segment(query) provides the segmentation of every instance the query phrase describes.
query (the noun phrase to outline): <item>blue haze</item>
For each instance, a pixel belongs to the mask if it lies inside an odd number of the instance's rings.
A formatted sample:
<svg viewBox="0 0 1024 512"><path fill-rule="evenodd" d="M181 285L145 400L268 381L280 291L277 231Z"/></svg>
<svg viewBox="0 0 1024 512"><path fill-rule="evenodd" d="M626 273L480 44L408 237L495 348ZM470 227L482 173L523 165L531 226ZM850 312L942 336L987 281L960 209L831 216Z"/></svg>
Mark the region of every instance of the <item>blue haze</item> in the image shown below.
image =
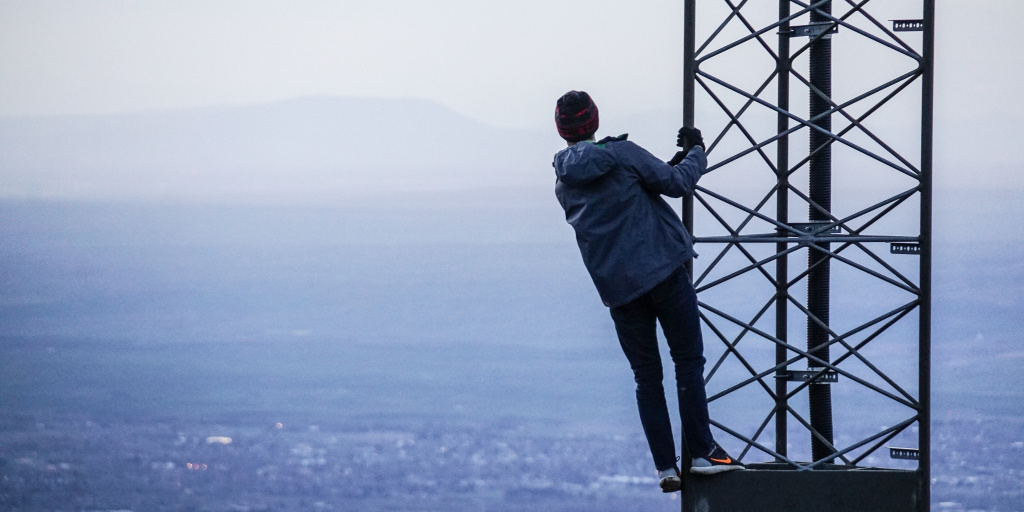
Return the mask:
<svg viewBox="0 0 1024 512"><path fill-rule="evenodd" d="M271 201L266 191L290 178L269 167L253 178L258 194L238 192L235 170L209 179L223 200L188 200L189 185L152 195L152 177L142 176L128 192L115 188L144 155L137 150L124 166L97 180L97 196L67 194L75 172L50 168L35 182L32 169L4 175L0 213L0 435L0 471L27 486L66 462L103 458L98 438L147 471L164 466L144 448L122 444L119 428L140 439L201 439L165 448L183 465L185 447L203 448L202 437L225 431L254 444L247 453L275 453L267 433L279 422L292 438L284 457L322 441L299 438L320 431L358 437L339 458L365 459L364 449L441 473L459 473L429 458L451 444L444 435L462 439L468 459L505 444L519 453L515 468L532 468L529 455L571 454L535 473L460 476L453 484L459 510L531 496L554 508L587 510L581 495L615 510L616 500L672 509L675 504L650 495L649 464L633 406L632 377L549 186L548 153L538 158L537 172L505 177L492 169L477 179L490 185L387 194L311 193L316 186L302 183L288 192L310 200ZM1004 510L1018 498L1024 431L1024 337L1024 270L1021 228L1008 220L1021 217L1018 190L936 190L933 340L936 501L949 510ZM401 507L396 496L343 492L321 498L328 503L359 503L365 511ZM571 466L580 453L603 459L586 462L598 489L626 486L609 497L582 483L536 484L583 471ZM53 510L9 482L0 487L0 504L16 510ZM81 507L146 509L146 503L105 498L96 482L96 497ZM1017 464L1002 470L981 466L979 445ZM457 486L484 480L510 486L493 496ZM431 448L423 458L403 459L407 437ZM42 478L37 496L57 496L69 488ZM853 403L837 412L840 419L861 417L870 405ZM887 357L896 363L913 354L913 342ZM443 494L422 482L420 500ZM295 483L279 496L313 492ZM49 439L68 441L74 448L50 449ZM23 135L8 122L0 136ZM297 501L281 501L280 508L304 509ZM371 158L373 148L360 148L359 158ZM79 434L97 425L103 434ZM456 182L465 169L446 177ZM424 178L411 173L398 181Z"/></svg>
<svg viewBox="0 0 1024 512"><path fill-rule="evenodd" d="M537 435L624 436L639 479L647 460L633 410L631 374L618 349L606 311L598 301L552 198L538 196L491 207L454 207L451 198L356 209L337 207L165 205L26 200L2 202L0 316L4 425L17 432L22 424L86 421L102 424L173 425L176 432L210 426L314 425L322 429L378 431L510 427ZM1020 307L1024 282L1018 245L990 238L938 242L935 273L934 378L937 448L970 451L970 441L993 427L1011 457L1024 439ZM863 410L837 410L838 431L851 429L841 418L861 416Z"/></svg>

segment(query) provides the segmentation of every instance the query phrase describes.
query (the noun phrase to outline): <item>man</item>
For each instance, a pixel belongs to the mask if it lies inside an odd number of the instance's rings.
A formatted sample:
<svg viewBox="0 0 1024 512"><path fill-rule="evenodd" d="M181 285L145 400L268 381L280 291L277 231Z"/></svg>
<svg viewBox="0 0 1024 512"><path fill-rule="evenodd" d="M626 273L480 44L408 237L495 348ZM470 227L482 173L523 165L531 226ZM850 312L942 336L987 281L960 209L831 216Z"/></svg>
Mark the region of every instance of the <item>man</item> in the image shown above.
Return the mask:
<svg viewBox="0 0 1024 512"><path fill-rule="evenodd" d="M675 492L682 487L663 385L662 364L657 343L656 322L661 324L675 367L684 442L691 457L691 473L710 474L743 468L715 443L710 430L703 375L704 357L696 295L684 264L696 255L688 232L662 195L678 198L692 192L707 166L704 146L699 130L685 127L679 131L678 145L683 148L666 164L622 135L594 142L599 123L597 107L586 92L570 91L557 100L555 117L557 130L569 145L555 155L556 195L576 236L583 260L605 305L609 307L620 343L634 373L639 414L659 477L659 485L664 492Z"/></svg>

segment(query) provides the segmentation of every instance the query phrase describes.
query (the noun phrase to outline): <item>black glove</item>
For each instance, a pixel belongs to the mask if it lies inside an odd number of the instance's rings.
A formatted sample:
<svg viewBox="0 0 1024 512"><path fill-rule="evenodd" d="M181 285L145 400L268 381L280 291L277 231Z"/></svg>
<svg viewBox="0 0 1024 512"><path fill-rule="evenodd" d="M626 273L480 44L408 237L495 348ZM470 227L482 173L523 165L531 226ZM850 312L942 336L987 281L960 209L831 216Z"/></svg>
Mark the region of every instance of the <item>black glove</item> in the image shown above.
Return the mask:
<svg viewBox="0 0 1024 512"><path fill-rule="evenodd" d="M685 157L689 151L678 151L667 163L671 166L675 166L679 164Z"/></svg>
<svg viewBox="0 0 1024 512"><path fill-rule="evenodd" d="M677 140L677 146L683 148L684 151L688 151L695 146L699 146L706 150L706 148L699 129L685 126L679 129Z"/></svg>

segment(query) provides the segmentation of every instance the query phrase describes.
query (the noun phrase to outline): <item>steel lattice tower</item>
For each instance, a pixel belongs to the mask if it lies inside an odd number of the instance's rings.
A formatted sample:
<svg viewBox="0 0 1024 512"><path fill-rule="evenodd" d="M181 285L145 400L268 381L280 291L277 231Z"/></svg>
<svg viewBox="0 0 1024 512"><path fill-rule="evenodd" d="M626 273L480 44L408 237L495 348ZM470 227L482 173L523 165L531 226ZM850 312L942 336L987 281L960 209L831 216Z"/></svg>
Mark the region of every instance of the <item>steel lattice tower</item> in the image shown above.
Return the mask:
<svg viewBox="0 0 1024 512"><path fill-rule="evenodd" d="M929 510L932 111L934 0L685 0L684 124L703 129L709 156L709 170L693 197L684 199L684 219L702 256L692 268L704 323L708 394L717 439L752 469L711 478L687 478L683 510Z"/></svg>

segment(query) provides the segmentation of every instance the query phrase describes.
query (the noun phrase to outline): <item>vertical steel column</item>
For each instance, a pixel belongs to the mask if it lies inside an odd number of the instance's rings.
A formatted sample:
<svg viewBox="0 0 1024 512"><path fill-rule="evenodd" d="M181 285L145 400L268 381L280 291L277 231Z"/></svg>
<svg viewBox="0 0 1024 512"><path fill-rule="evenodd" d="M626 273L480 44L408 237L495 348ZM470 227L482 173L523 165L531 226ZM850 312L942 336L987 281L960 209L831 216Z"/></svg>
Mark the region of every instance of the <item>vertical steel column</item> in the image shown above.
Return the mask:
<svg viewBox="0 0 1024 512"><path fill-rule="evenodd" d="M685 0L684 5L684 79L683 90L684 112L683 125L691 128L694 124L695 107L694 98L695 66L695 0ZM684 228L693 236L693 196L689 194L682 198ZM690 458L684 431L682 431L680 452L684 471ZM693 259L684 264L692 282L693 276Z"/></svg>
<svg viewBox="0 0 1024 512"><path fill-rule="evenodd" d="M931 418L930 414L931 392L931 278L932 252L932 184L933 112L935 0L924 0L923 21L924 27L922 57L923 61L922 90L921 161L920 193L921 197L921 222L920 289L921 299L919 319L919 433L918 512L928 512L930 508L930 434Z"/></svg>
<svg viewBox="0 0 1024 512"><path fill-rule="evenodd" d="M694 127L695 103L694 93L695 81L695 26L696 22L695 5L696 0L684 0L684 56L683 67L684 75L683 79L684 111L683 126ZM683 220L684 226L689 233L693 235L693 195L685 195L683 199ZM687 270L692 280L693 272L693 263L691 259L686 265Z"/></svg>
<svg viewBox="0 0 1024 512"><path fill-rule="evenodd" d="M777 254L782 254L776 262L775 337L786 343L788 330L788 258L785 254L789 243L779 241L776 245ZM775 452L782 456L787 456L788 432L787 394L788 390L788 367L780 366L776 374L776 407L775 430L776 441ZM789 112L789 100L790 48L789 21L783 21L779 27L779 42L777 66L778 73L777 92L778 108L784 112ZM788 185L789 157L788 135L779 138L777 142L777 165L776 220L783 224L788 224ZM789 128L789 117L780 111L777 116L777 133L785 133ZM783 345L776 345L776 365L784 365L788 358L788 351ZM786 20L790 15L790 0L779 0L779 20Z"/></svg>
<svg viewBox="0 0 1024 512"><path fill-rule="evenodd" d="M826 32L812 40L810 51L810 75L811 89L809 95L811 124L823 130L810 129L809 196L813 203L809 207L809 219L810 223L830 221L831 203L831 137L824 132L831 133L831 116L824 113L831 109L831 45L830 34ZM810 313L807 322L807 344L810 355L829 362L828 331L820 325L829 326L830 276L830 258L821 251L809 246L808 254L807 307ZM827 383L809 385L810 421L813 428L824 440L812 434L812 460L820 460L832 454L833 431L832 418L831 389ZM830 23L831 1L824 3L810 13L811 25ZM818 242L814 245L827 251L831 244ZM813 362L808 362L813 367L818 365Z"/></svg>

